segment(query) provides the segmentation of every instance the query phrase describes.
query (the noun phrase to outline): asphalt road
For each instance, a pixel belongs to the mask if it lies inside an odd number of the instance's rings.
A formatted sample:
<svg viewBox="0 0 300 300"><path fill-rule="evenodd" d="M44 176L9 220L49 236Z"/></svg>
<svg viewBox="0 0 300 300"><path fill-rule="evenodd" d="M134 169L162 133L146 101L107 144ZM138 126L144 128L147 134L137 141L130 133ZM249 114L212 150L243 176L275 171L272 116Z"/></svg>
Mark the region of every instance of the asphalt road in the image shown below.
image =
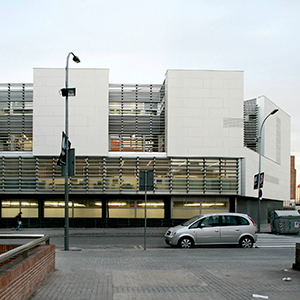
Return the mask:
<svg viewBox="0 0 300 300"><path fill-rule="evenodd" d="M144 237L142 236L111 236L92 235L84 236L82 235L78 236L74 236L70 235L69 239L69 243L70 247L82 248L82 249L105 248L120 248L124 249L137 248L143 248L145 244ZM255 247L266 248L295 248L295 244L296 242L300 243L300 235L294 236L287 236L268 234L259 234L257 244L256 242ZM164 236L148 236L146 239L146 248L172 248L164 243ZM50 242L56 244L57 248L64 248L64 239L63 235L58 237L52 237Z"/></svg>
<svg viewBox="0 0 300 300"><path fill-rule="evenodd" d="M144 249L144 247L153 249L172 248L164 243L164 229L153 232L150 228L145 241L143 228L137 231L129 234L126 229L111 231L91 230L85 229L80 230L70 230L69 235L69 247L84 249L134 249ZM255 245L256 248L295 248L295 243L300 243L300 235L279 235L262 233L258 235L258 239ZM47 230L39 229L40 232L44 232L50 234L51 238L51 244L55 244L57 249L64 249L64 229ZM11 240L8 242L17 244L27 242L30 240ZM30 230L21 231L19 234L36 233L34 229ZM0 244L6 244L8 240L0 240ZM6 231L8 234L10 231ZM225 248L223 246L219 248Z"/></svg>

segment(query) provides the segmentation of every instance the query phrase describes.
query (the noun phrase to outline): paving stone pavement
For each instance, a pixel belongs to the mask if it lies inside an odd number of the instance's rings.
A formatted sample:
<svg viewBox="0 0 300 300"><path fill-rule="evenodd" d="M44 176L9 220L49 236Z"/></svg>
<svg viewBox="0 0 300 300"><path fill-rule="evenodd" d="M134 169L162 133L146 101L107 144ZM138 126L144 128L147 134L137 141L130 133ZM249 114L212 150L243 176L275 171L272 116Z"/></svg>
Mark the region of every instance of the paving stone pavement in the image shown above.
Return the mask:
<svg viewBox="0 0 300 300"><path fill-rule="evenodd" d="M107 300L179 300L183 299L198 300L233 300L254 299L252 295L256 294L268 296L268 299L293 300L300 300L300 272L292 270L290 261L285 258L280 262L274 260L268 249L210 248L199 248L186 250L174 248L150 249L145 250L139 249L82 249L82 251L64 251L60 249L56 249L56 268L40 286L29 300L59 299L86 300L102 299ZM281 280L286 276L293 278L290 282Z"/></svg>

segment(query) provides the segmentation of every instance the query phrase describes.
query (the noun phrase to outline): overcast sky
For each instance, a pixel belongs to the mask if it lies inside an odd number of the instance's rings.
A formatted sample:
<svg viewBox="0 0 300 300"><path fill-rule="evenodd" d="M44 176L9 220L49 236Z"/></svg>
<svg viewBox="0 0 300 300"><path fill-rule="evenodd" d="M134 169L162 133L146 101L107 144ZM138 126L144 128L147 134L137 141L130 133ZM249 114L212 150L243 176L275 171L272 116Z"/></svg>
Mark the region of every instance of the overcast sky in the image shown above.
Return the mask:
<svg viewBox="0 0 300 300"><path fill-rule="evenodd" d="M80 57L81 61L80 65L70 64L70 67L95 68L110 68L110 83L162 83L167 69L234 70L244 70L244 99L265 95L283 110L291 116L291 154L296 155L298 184L300 184L300 62L299 58L300 48L300 0L294 0L125 0L47 0L12 0L1 1L0 82L33 82L33 67L65 67L67 53L71 51Z"/></svg>

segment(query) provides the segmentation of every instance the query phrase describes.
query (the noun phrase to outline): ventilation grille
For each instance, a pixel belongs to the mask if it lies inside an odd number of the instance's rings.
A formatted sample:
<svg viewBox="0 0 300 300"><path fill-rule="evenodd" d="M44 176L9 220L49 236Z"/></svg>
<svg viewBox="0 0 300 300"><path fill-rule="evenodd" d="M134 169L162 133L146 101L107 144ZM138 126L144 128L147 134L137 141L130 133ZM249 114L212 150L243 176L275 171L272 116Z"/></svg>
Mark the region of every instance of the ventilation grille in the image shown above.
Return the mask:
<svg viewBox="0 0 300 300"><path fill-rule="evenodd" d="M223 121L223 127L226 128L242 128L243 126L243 119L239 118L224 118Z"/></svg>

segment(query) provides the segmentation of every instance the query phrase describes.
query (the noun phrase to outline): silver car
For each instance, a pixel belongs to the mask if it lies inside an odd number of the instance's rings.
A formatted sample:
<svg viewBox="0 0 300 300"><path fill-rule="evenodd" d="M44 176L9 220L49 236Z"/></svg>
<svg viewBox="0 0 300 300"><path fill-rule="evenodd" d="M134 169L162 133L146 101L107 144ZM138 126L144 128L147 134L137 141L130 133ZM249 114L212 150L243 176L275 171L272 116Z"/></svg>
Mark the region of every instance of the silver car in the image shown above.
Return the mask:
<svg viewBox="0 0 300 300"><path fill-rule="evenodd" d="M175 227L168 229L165 235L165 241L167 245L176 246L183 248L190 248L196 245L225 244L236 244L243 248L252 248L254 243L257 241L257 228L255 223L252 218L245 214L235 213L212 213L214 214L199 215Z"/></svg>

